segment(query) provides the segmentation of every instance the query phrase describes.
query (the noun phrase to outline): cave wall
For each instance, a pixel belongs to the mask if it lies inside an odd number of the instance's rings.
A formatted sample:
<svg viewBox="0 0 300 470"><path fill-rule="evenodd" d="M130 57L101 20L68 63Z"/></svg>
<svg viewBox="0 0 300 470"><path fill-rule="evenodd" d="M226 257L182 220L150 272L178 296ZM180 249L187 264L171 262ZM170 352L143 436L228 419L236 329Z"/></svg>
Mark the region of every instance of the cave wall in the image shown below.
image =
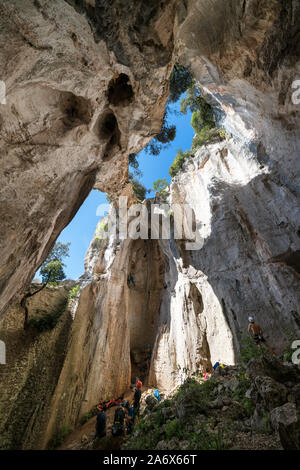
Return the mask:
<svg viewBox="0 0 300 470"><path fill-rule="evenodd" d="M66 357L72 326L72 319L68 306L68 294L69 288L64 284L59 287L47 287L27 301L29 316L29 321L34 318L41 318L47 315L60 315L58 323L54 329L42 332L32 328L24 330L24 310L19 303L10 308L6 316L0 320L0 336L6 346L6 364L0 367L0 449L26 449L41 448L43 434L51 415L51 401Z"/></svg>
<svg viewBox="0 0 300 470"><path fill-rule="evenodd" d="M7 91L5 104L0 104L1 188L1 226L0 309L3 314L28 284L59 234L72 218L92 187L118 194L126 183L128 154L138 152L160 128L168 92L167 78L176 59L190 66L205 96L214 107L218 121L234 139L201 151L173 182L172 195L175 202L188 200L203 225L204 248L198 252L185 253L181 244L161 240L159 249L164 254L165 278L149 380L155 386L170 388L183 379L177 368L192 370L209 367L216 360L235 363L239 350L239 343L249 312L255 313L278 347L283 346L287 336L282 327L299 332L299 279L297 271L299 264L299 109L291 102L292 83L299 75L299 1L263 0L197 0L125 3L120 0L91 2L26 0L22 2L5 0L0 5L1 38L0 59ZM142 289L140 302L127 290L126 277L132 245L129 239L121 245L110 242L99 247L93 239L67 354L52 394L48 426L40 429L36 447L45 447L50 437L64 424L73 424L99 400L124 392L130 383L130 307L134 317L145 304ZM137 272L137 282L147 286L141 263ZM23 448L30 448L25 431ZM153 277L161 279L161 271Z"/></svg>
<svg viewBox="0 0 300 470"><path fill-rule="evenodd" d="M117 194L127 182L128 154L138 152L160 128L168 92L168 78L173 47L173 1L157 2L147 7L145 2L125 7L122 2L77 2L34 0L3 0L0 6L0 49L1 79L6 85L6 103L0 103L1 200L0 211L1 224L0 241L1 258L0 277L0 314L5 313L6 309L28 285L60 233L73 217L93 187Z"/></svg>

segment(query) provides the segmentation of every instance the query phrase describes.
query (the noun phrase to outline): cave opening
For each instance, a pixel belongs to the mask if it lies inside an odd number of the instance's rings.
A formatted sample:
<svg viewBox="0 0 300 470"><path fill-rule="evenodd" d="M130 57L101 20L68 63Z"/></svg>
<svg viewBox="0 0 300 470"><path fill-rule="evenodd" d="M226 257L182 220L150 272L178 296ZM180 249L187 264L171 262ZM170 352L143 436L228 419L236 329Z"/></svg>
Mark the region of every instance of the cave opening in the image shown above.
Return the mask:
<svg viewBox="0 0 300 470"><path fill-rule="evenodd" d="M143 240L139 239L132 242L131 249L129 253L127 269L127 278L126 301L127 305L130 342L131 376L131 383L135 383L137 378L141 379L143 383L148 383L148 377L154 358L152 354L157 335L160 318L160 308L164 283L165 261L158 240ZM129 282L131 273L133 277L133 282Z"/></svg>
<svg viewBox="0 0 300 470"><path fill-rule="evenodd" d="M109 103L115 106L123 105L127 105L131 103L133 99L134 93L131 84L128 82L130 81L128 75L124 74L125 73L120 73L119 75L111 80L108 87L107 94Z"/></svg>

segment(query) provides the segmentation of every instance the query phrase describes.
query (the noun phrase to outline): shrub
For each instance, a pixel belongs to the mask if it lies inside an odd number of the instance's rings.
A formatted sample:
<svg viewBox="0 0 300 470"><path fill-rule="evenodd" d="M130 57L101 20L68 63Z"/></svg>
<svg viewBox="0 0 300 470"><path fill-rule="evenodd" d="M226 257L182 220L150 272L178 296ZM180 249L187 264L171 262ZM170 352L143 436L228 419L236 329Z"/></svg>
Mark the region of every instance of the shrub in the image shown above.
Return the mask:
<svg viewBox="0 0 300 470"><path fill-rule="evenodd" d="M48 444L48 449L55 449L61 445L66 438L73 430L70 426L65 425L52 437Z"/></svg>
<svg viewBox="0 0 300 470"><path fill-rule="evenodd" d="M97 225L96 232L96 240L102 240L103 238L107 238L105 237L105 233L107 233L108 229L108 224L105 220L101 222Z"/></svg>
<svg viewBox="0 0 300 470"><path fill-rule="evenodd" d="M139 181L130 173L128 179L131 184L133 192L135 195L138 201L142 202L146 197L147 190L143 184Z"/></svg>
<svg viewBox="0 0 300 470"><path fill-rule="evenodd" d="M242 347L240 351L240 354L241 360L243 364L247 364L252 358L258 358L262 356L262 354L259 348L251 337L244 337L241 341L241 345Z"/></svg>
<svg viewBox="0 0 300 470"><path fill-rule="evenodd" d="M94 408L82 416L82 418L80 420L80 424L82 425L84 424L97 414L97 410L98 409Z"/></svg>
<svg viewBox="0 0 300 470"><path fill-rule="evenodd" d="M171 166L170 165L169 173L171 177L174 177L182 167L182 165L185 159L189 157L194 155L194 152L189 150L183 152L182 149L179 149L177 154Z"/></svg>
<svg viewBox="0 0 300 470"><path fill-rule="evenodd" d="M61 302L56 309L42 316L37 318L33 318L28 321L28 326L35 329L40 332L48 331L54 329L59 321L60 318L66 308L68 300L68 298L64 298Z"/></svg>
<svg viewBox="0 0 300 470"><path fill-rule="evenodd" d="M68 296L70 300L76 298L78 293L79 293L80 289L80 285L77 285L75 286L69 291Z"/></svg>
<svg viewBox="0 0 300 470"><path fill-rule="evenodd" d="M175 419L167 421L165 428L166 438L168 440L173 439L171 438L177 436L180 440L183 436L183 431L180 423L178 419L176 417Z"/></svg>
<svg viewBox="0 0 300 470"><path fill-rule="evenodd" d="M153 183L153 189L161 198L165 198L168 195L169 191L169 185L168 181L164 178L165 179L159 179L154 182Z"/></svg>

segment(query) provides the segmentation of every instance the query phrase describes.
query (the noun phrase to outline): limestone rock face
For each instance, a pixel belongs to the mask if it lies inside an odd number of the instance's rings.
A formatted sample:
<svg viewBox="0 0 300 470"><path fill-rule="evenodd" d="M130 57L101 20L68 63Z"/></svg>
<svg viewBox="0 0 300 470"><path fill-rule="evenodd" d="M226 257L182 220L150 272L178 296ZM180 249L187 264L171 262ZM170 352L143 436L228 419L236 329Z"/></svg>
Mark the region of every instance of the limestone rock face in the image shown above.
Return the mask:
<svg viewBox="0 0 300 470"><path fill-rule="evenodd" d="M1 396L0 405L0 449L41 449L44 431L52 414L51 402L66 356L72 325L72 318L67 306L69 289L64 284L59 287L47 287L28 300L29 322L34 319L59 317L55 328L42 331L31 327L24 330L24 311L18 303L10 309L0 322L0 336L6 346L6 364L0 366L0 392ZM32 287L32 292L37 288Z"/></svg>
<svg viewBox="0 0 300 470"><path fill-rule="evenodd" d="M157 2L153 7L139 6L124 7L120 2L101 2L104 6L95 6L93 2L82 2L82 9L75 7L79 2L56 0L49 2L43 0L5 1L0 6L1 49L0 53L1 79L6 88L6 104L0 104L1 194L0 216L1 220L0 246L1 252L0 285L0 312L4 312L9 302L26 287L62 230L70 221L93 187L105 191L118 193L127 180L128 154L138 152L160 128L168 92L168 77L173 46L173 1ZM111 13L110 19L103 11Z"/></svg>
<svg viewBox="0 0 300 470"><path fill-rule="evenodd" d="M299 411L294 403L287 403L282 406L274 409L273 409L271 413L271 421L274 428L279 434L282 444L285 450L300 450L300 420Z"/></svg>
<svg viewBox="0 0 300 470"><path fill-rule="evenodd" d="M137 374L147 376L148 369L141 370L144 348L150 343L152 351L148 381L150 385L169 390L197 370L209 369L216 360L232 365L236 362L249 313L253 314L262 327L269 343L279 350L286 345L288 333L299 334L299 226L299 107L292 100L293 82L299 75L299 1L255 0L219 0L132 2L121 1L3 0L0 7L0 19L2 80L6 85L6 104L0 104L1 186L0 203L1 231L0 312L5 312L8 306L26 287L61 231L72 218L92 187L119 194L126 186L128 154L138 152L160 128L168 92L167 79L175 59L190 66L204 94L213 106L219 122L231 137L203 148L185 163L171 185L171 201L178 204L186 203L193 209L203 242L202 249L185 250L185 240L99 240L96 235L90 247L68 348L52 383L48 418L39 431L36 446L45 447L50 437L64 425L73 425L98 402L124 392ZM134 287L126 284L129 272L134 274ZM33 445L26 439L23 448Z"/></svg>

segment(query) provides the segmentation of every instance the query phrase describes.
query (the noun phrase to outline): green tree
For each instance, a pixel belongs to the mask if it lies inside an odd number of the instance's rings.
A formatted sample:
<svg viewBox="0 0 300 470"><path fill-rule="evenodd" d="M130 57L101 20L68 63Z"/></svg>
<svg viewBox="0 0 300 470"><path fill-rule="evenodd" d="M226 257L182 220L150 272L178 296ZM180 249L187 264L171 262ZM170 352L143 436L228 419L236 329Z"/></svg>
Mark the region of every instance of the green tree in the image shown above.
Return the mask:
<svg viewBox="0 0 300 470"><path fill-rule="evenodd" d="M131 184L133 191L133 192L138 200L141 201L142 201L146 198L146 194L148 191L144 185L139 181L137 179L132 173L129 173L128 180Z"/></svg>
<svg viewBox="0 0 300 470"><path fill-rule="evenodd" d="M47 265L41 267L40 272L42 279L42 283L45 285L49 284L56 285L58 284L58 282L63 280L66 276L63 269L63 264L61 261L57 260L52 260L47 263Z"/></svg>
<svg viewBox="0 0 300 470"><path fill-rule="evenodd" d="M43 286L33 292L29 291L25 293L25 294L21 300L20 304L24 311L24 329L26 329L28 325L28 316L27 299L35 295L46 287L50 283L53 285L57 285L59 281L60 281L66 278L63 268L65 266L62 261L64 258L69 256L69 249L70 243L64 244L60 242L56 242L54 246L43 263L40 270Z"/></svg>
<svg viewBox="0 0 300 470"><path fill-rule="evenodd" d="M154 182L153 183L153 189L156 194L157 192L160 197L164 197L167 196L169 187L169 184L165 177L164 179L159 179Z"/></svg>
<svg viewBox="0 0 300 470"><path fill-rule="evenodd" d="M63 269L64 265L63 260L65 257L69 257L69 249L70 243L64 244L60 242L56 242L54 246L43 263L41 267L40 271L42 278L42 282L44 286L50 283L54 285L57 285L59 281L63 280L66 276Z"/></svg>
<svg viewBox="0 0 300 470"><path fill-rule="evenodd" d="M170 85L169 102L174 103L178 101L182 94L192 86L193 82L193 78L189 69L181 65L176 63L173 68L169 79Z"/></svg>
<svg viewBox="0 0 300 470"><path fill-rule="evenodd" d="M189 157L194 155L194 151L192 150L188 150L184 151L181 149L180 148L177 152L177 154L171 166L170 165L169 173L171 177L174 177L182 167L182 165L185 159Z"/></svg>
<svg viewBox="0 0 300 470"><path fill-rule="evenodd" d="M175 139L176 135L176 125L170 125L167 123L168 115L168 106L166 112L165 112L161 130L160 133L155 136L150 142L145 149L146 153L148 153L156 156L161 152L162 148L168 144Z"/></svg>
<svg viewBox="0 0 300 470"><path fill-rule="evenodd" d="M175 139L176 135L176 125L169 124L170 112L170 104L178 101L180 97L193 83L193 78L189 69L179 64L175 64L171 73L169 81L169 97L166 106L166 111L164 115L161 131L153 138L145 149L146 152L153 155L157 155L161 152L162 148Z"/></svg>

